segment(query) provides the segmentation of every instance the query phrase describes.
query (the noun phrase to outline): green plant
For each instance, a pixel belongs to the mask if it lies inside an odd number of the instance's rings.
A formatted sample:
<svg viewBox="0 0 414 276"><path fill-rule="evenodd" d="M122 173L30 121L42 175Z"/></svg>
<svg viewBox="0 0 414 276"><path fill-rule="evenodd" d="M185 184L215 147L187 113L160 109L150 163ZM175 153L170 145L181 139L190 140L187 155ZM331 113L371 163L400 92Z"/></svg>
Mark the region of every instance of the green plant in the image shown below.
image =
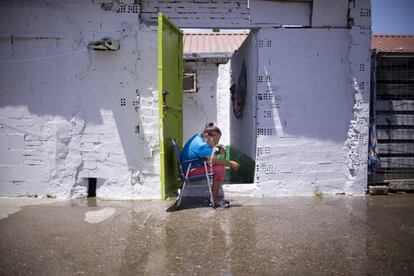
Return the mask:
<svg viewBox="0 0 414 276"><path fill-rule="evenodd" d="M317 185L314 190L314 193L315 197L320 198L318 199L322 199L323 197L323 192L319 190L319 188Z"/></svg>

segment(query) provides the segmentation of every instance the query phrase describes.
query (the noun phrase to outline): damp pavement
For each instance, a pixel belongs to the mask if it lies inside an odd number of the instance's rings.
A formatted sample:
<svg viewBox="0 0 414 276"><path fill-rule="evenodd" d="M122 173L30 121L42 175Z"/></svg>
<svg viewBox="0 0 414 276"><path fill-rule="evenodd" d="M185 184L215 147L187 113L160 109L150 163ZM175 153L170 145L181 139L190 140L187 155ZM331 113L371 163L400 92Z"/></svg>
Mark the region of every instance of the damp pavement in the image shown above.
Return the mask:
<svg viewBox="0 0 414 276"><path fill-rule="evenodd" d="M343 196L319 198L307 197L275 198L231 198L232 208L214 210L206 206L204 199L184 199L183 209L173 212L164 212L168 202L159 200L113 201L100 199L52 200L9 198L0 198L0 275L414 275L414 194L395 194L386 196L349 197Z"/></svg>

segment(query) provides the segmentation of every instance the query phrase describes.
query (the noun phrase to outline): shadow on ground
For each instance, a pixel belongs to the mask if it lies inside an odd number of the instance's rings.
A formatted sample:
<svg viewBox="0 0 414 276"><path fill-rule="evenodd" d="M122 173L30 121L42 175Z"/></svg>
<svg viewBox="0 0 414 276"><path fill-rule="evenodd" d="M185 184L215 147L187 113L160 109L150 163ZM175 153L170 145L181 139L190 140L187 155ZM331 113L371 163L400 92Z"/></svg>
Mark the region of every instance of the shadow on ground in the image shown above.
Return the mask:
<svg viewBox="0 0 414 276"><path fill-rule="evenodd" d="M165 210L167 212L174 212L186 210L191 209L207 208L211 208L210 199L205 197L184 197L181 202L181 203L178 209L177 207L177 203L176 199L178 198L173 198L169 199L168 206ZM234 202L230 204L231 208L237 208L243 206Z"/></svg>

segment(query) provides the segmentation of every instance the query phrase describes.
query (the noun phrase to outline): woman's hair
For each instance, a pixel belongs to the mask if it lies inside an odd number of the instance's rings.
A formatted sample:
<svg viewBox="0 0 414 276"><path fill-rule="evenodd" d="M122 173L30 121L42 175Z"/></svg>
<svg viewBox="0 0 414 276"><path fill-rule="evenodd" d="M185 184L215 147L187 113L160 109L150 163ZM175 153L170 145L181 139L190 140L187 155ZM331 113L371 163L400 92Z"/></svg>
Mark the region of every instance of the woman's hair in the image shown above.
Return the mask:
<svg viewBox="0 0 414 276"><path fill-rule="evenodd" d="M215 126L213 122L212 122L205 124L205 127L202 132L203 135L207 134L208 136L212 136L221 135L221 130L216 126Z"/></svg>

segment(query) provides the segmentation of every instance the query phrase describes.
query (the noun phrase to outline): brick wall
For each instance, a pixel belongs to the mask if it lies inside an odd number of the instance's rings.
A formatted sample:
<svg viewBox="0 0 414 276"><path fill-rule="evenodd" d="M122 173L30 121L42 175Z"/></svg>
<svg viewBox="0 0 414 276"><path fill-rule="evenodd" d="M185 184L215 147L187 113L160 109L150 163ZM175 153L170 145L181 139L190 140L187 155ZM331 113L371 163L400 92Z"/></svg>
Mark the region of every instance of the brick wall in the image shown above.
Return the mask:
<svg viewBox="0 0 414 276"><path fill-rule="evenodd" d="M343 193L363 196L367 187L367 151L369 103L370 45L370 1L351 1L350 13L353 18L351 29L301 29L261 28L258 33L258 53L259 63L257 81L257 93L258 99L257 120L258 124L256 181L263 195L311 195L318 191L327 194Z"/></svg>
<svg viewBox="0 0 414 276"><path fill-rule="evenodd" d="M197 75L197 92L189 93L184 93L184 129L183 136L185 142L196 133L201 131L205 124L209 122L217 122L217 88L218 68L215 63L199 62L185 62L185 70L190 71L195 71Z"/></svg>
<svg viewBox="0 0 414 276"><path fill-rule="evenodd" d="M220 143L226 145L230 144L230 130L229 126L230 102L230 93L229 89L230 83L230 71L229 64L220 64L205 62L185 62L185 69L188 71L195 71L197 75L197 92L193 93L184 93L184 131L183 136L185 141L192 137L195 133L200 131L207 122L215 122L222 131L222 135Z"/></svg>
<svg viewBox="0 0 414 276"><path fill-rule="evenodd" d="M93 1L40 1L33 2L9 1L0 3L0 31L2 35L0 42L0 163L0 196L40 196L73 197L86 195L88 178L98 178L97 197L159 197L159 160L157 70L157 28L139 24L138 11L132 1L119 5L115 3L104 7ZM120 41L120 51L114 52L87 51L88 42L100 39L108 35Z"/></svg>
<svg viewBox="0 0 414 276"><path fill-rule="evenodd" d="M369 118L370 92L371 44L371 0L359 0L350 2L349 8L352 25L349 32L351 39L350 52L349 57L352 92L353 108L352 117L349 124L348 138L345 144L347 152L347 164L349 171L348 180L346 188L347 191L357 190L363 193L367 187L367 163Z"/></svg>
<svg viewBox="0 0 414 276"><path fill-rule="evenodd" d="M97 195L103 197L160 197L159 164L157 68L157 29L154 25L157 11L163 11L181 27L248 27L247 1L142 1L142 7L130 1L101 4L94 1L46 1L24 2L13 0L0 3L0 195L72 197L86 195L87 178L98 178ZM235 124L230 112L230 126L232 134L239 137L231 142L236 148L257 159L257 182L252 189L259 195L312 195L316 188L327 194L342 193L363 194L366 187L366 164L369 98L370 31L371 17L369 0L350 1L351 29L289 29L263 28L251 35L235 56L235 62L240 64L231 69L235 79L242 60L248 59L248 100L243 119ZM87 43L109 35L121 42L121 50L117 52L98 52L86 50ZM207 78L204 87L211 91L217 82ZM202 120L210 121L210 112ZM211 70L201 66L200 70ZM201 99L200 104L208 101Z"/></svg>
<svg viewBox="0 0 414 276"><path fill-rule="evenodd" d="M158 12L162 12L168 16L176 25L182 28L249 28L249 11L247 7L249 1L245 0L238 0L234 1L226 0L177 0L173 1L163 0L141 0L142 6L140 18L143 23L151 25L157 25L157 20Z"/></svg>
<svg viewBox="0 0 414 276"><path fill-rule="evenodd" d="M230 119L231 113L230 106L231 100L230 102L231 94L230 96L231 75L231 71L230 66L231 60L225 64L220 64L218 68L217 91L217 122L220 127L222 131L222 136L220 142L221 144L228 145L230 144Z"/></svg>

